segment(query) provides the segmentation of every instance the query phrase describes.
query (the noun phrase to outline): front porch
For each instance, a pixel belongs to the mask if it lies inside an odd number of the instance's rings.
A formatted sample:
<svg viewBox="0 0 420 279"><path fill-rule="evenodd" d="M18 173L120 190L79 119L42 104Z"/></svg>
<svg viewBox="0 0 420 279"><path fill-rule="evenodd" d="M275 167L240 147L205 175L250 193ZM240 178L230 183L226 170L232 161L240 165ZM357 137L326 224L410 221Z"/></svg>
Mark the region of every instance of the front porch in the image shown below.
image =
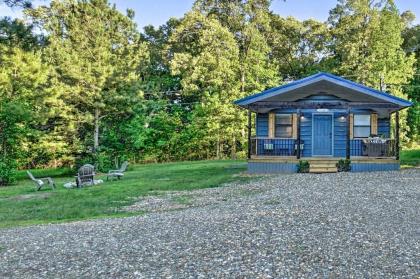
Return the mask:
<svg viewBox="0 0 420 279"><path fill-rule="evenodd" d="M248 149L249 171L256 173L289 172L296 172L298 162L302 160L309 161L313 172L323 171L330 172L337 171L335 164L341 159L351 160L352 171L370 171L399 169L399 111L411 105L408 101L327 73L319 73L312 76L238 100L236 104L248 111Z"/></svg>
<svg viewBox="0 0 420 279"><path fill-rule="evenodd" d="M328 157L330 158L320 157L307 157L302 159L298 159L294 156L258 156L254 155L248 161L248 173L263 173L267 174L274 173L293 173L297 172L297 165L300 160L308 161L310 165L310 172L314 173L337 172L337 168L336 165L340 159L344 159L346 158ZM400 162L394 157L377 157L355 156L351 158L351 172L382 171L399 170L400 166Z"/></svg>
<svg viewBox="0 0 420 279"><path fill-rule="evenodd" d="M305 148L310 148L310 143L305 144L305 140L279 138L257 137L250 137L250 153L249 159L263 157L261 158L272 157L295 157L296 159L305 158L315 158L318 157L313 155L309 156L305 156ZM367 159L384 158L397 159L398 154L397 149L397 141L389 138L380 138L376 139L349 139L349 154L345 157L348 159L355 159L359 158ZM332 152L331 156L320 156L320 158L339 157L333 155L341 153L334 150L334 144L332 147Z"/></svg>

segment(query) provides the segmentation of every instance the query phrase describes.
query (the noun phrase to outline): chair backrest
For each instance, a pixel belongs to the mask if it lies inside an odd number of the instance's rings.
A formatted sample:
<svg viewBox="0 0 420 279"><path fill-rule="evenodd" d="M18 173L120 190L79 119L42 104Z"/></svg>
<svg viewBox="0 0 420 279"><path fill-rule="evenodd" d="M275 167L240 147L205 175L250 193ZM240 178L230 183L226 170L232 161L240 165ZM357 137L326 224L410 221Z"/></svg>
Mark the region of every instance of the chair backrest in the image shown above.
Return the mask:
<svg viewBox="0 0 420 279"><path fill-rule="evenodd" d="M81 167L80 167L78 171L78 175L82 176L93 175L94 173L94 166L90 164L86 164Z"/></svg>
<svg viewBox="0 0 420 279"><path fill-rule="evenodd" d="M79 168L78 173L78 177L80 178L81 182L92 181L95 174L94 171L94 166L90 164L86 164Z"/></svg>
<svg viewBox="0 0 420 279"><path fill-rule="evenodd" d="M120 167L119 171L121 172L125 172L128 166L128 161L124 161Z"/></svg>
<svg viewBox="0 0 420 279"><path fill-rule="evenodd" d="M28 175L31 180L36 181L35 177L34 177L30 171L26 171Z"/></svg>

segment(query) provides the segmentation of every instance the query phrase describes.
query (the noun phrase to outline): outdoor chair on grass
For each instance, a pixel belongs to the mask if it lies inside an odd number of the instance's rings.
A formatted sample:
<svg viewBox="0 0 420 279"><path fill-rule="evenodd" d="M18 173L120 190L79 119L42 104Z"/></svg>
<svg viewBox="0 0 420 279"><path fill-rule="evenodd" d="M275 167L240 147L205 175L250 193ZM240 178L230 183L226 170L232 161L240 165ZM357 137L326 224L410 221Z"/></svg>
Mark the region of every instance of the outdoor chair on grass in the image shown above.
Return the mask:
<svg viewBox="0 0 420 279"><path fill-rule="evenodd" d="M95 176L94 167L94 166L90 164L86 164L79 168L77 175L76 177L75 175L76 181L76 186L78 187L82 187L86 185L95 185L94 176Z"/></svg>
<svg viewBox="0 0 420 279"><path fill-rule="evenodd" d="M43 186L47 184L54 190L55 188L55 184L52 178L50 177L39 178L35 178L30 171L27 171L27 173L29 177L37 186L37 191L39 191Z"/></svg>
<svg viewBox="0 0 420 279"><path fill-rule="evenodd" d="M118 170L110 170L107 175L107 181L110 178L115 178L120 179L124 176L124 172L125 172L128 166L128 162L126 161L124 161Z"/></svg>

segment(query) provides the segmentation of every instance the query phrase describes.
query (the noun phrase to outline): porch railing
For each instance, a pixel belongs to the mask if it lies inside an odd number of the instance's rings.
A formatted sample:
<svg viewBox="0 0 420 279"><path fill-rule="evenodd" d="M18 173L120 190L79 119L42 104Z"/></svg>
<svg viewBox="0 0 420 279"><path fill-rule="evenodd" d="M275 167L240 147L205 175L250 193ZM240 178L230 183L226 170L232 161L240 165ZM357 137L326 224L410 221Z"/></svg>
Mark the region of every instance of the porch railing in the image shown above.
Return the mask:
<svg viewBox="0 0 420 279"><path fill-rule="evenodd" d="M296 156L297 148L297 140L293 139L275 138L257 137L253 137L255 138L251 138L251 155L266 156ZM302 154L304 147L303 141L301 141L300 149Z"/></svg>
<svg viewBox="0 0 420 279"><path fill-rule="evenodd" d="M350 141L350 155L353 156L381 157L392 157L396 156L396 141L393 139L354 139Z"/></svg>

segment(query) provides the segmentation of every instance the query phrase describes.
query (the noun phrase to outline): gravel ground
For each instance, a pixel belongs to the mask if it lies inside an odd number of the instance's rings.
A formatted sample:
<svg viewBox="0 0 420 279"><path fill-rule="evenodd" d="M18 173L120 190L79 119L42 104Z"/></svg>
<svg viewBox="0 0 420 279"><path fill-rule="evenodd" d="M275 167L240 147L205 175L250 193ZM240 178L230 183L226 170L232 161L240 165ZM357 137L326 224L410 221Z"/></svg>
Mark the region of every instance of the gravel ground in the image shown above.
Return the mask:
<svg viewBox="0 0 420 279"><path fill-rule="evenodd" d="M154 198L142 199L126 210L145 210L153 211L142 216L0 230L0 278L219 278L417 278L420 274L420 214L419 210L420 192L420 169L397 172L281 175L258 179L244 185L231 184L226 187L183 193L171 193Z"/></svg>

